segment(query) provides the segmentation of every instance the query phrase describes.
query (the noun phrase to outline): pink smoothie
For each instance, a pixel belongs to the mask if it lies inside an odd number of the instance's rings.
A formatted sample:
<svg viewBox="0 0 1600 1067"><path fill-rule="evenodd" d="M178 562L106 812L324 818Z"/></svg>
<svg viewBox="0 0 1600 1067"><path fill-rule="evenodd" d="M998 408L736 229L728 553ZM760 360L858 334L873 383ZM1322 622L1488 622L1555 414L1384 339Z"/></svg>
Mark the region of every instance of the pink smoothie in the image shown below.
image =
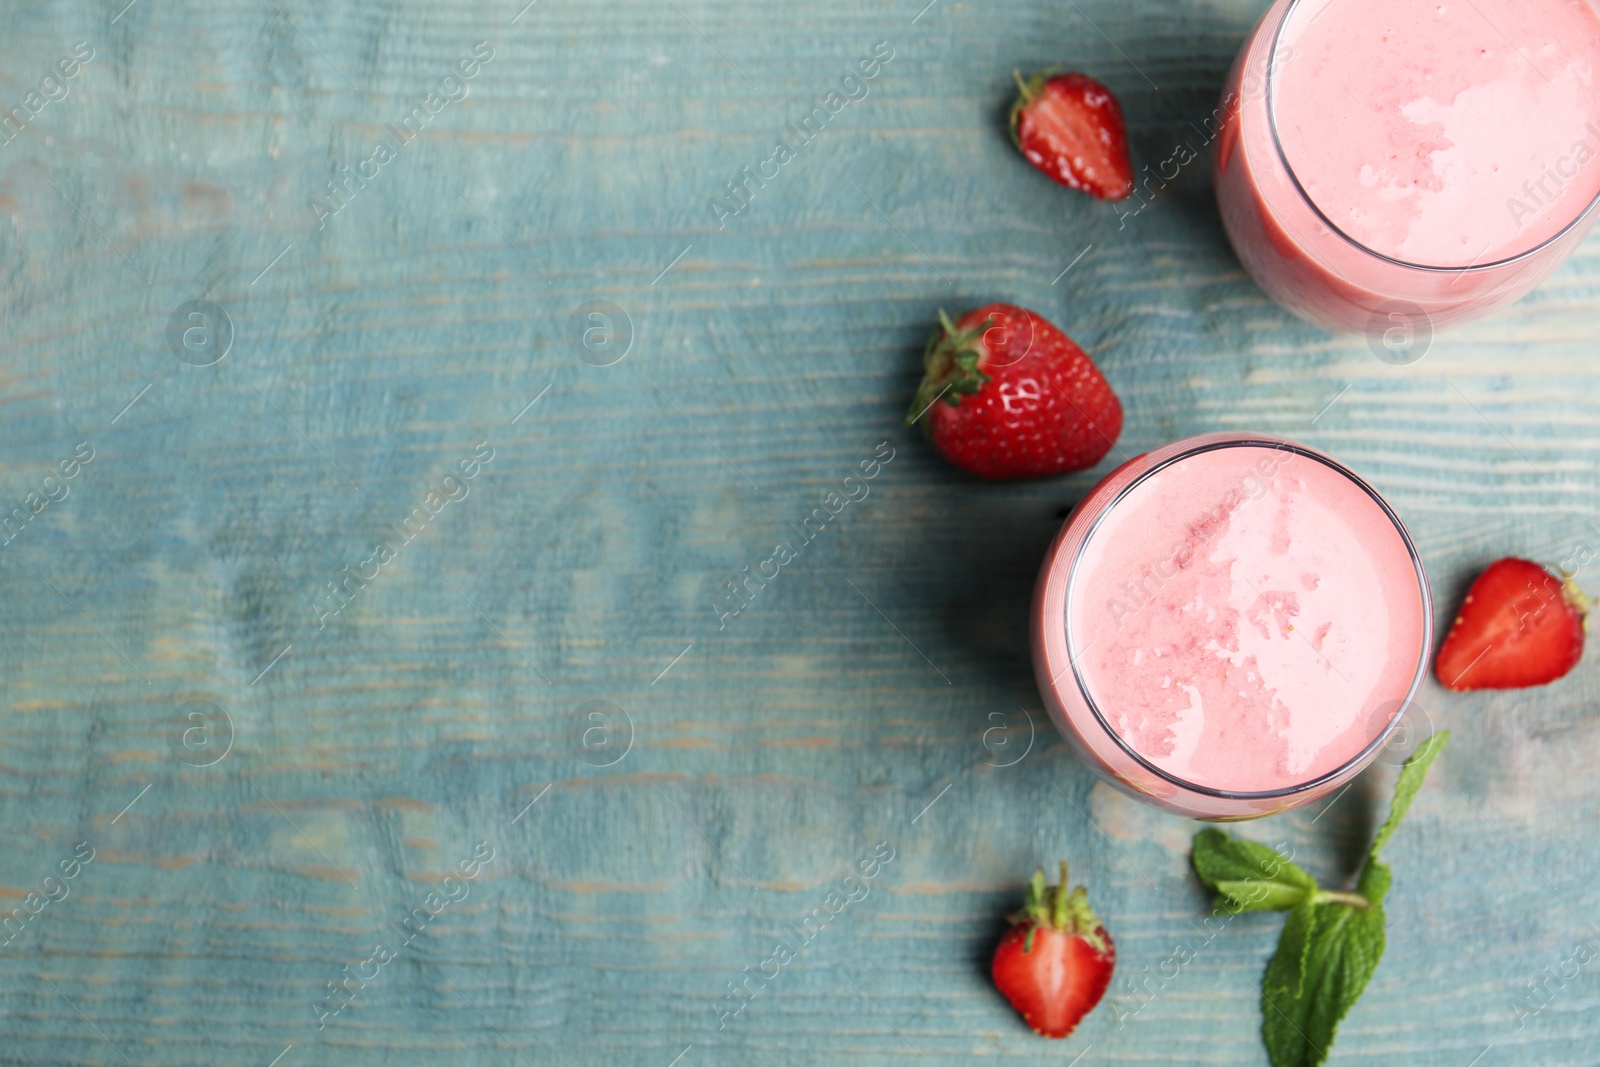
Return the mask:
<svg viewBox="0 0 1600 1067"><path fill-rule="evenodd" d="M1379 358L1407 360L1391 350L1514 302L1540 282L1574 250L1595 222L1600 179L1600 0L1274 0L1239 54L1212 122L1215 183L1223 225L1245 268L1269 295L1308 320L1384 341Z"/></svg>
<svg viewBox="0 0 1600 1067"><path fill-rule="evenodd" d="M1206 789L1250 794L1291 789L1338 770L1354 759L1387 728L1413 684L1427 640L1427 594L1398 523L1365 487L1329 463L1294 451L1241 443L1192 454L1146 475L1101 515L1079 551L1066 594L1067 643L1083 687L1106 726L1143 760L1184 783Z"/></svg>
<svg viewBox="0 0 1600 1067"><path fill-rule="evenodd" d="M1270 106L1284 157L1305 192L1331 223L1369 250L1409 263L1452 268L1505 259L1541 245L1579 215L1600 189L1600 18L1585 0L1301 0L1286 17L1278 45L1293 52L1277 69Z"/></svg>

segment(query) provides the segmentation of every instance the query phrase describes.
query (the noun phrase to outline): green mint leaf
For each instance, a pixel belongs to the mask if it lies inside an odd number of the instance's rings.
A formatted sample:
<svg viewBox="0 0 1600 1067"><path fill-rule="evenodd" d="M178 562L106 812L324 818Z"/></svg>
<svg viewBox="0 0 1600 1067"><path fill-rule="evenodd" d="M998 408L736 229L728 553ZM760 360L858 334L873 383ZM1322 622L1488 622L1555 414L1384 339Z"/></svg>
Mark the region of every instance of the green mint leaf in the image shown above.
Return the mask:
<svg viewBox="0 0 1600 1067"><path fill-rule="evenodd" d="M1299 991L1292 989L1293 961L1281 962L1275 955L1262 986L1262 1037L1273 1067L1320 1067L1328 1057L1340 1022L1359 998L1375 970L1385 947L1384 915L1380 904L1362 908L1338 902L1312 905ZM1286 946L1280 940L1280 956Z"/></svg>
<svg viewBox="0 0 1600 1067"><path fill-rule="evenodd" d="M1449 730L1433 735L1420 745L1414 753L1407 759L1400 772L1388 817L1378 831L1369 852L1369 857L1376 858L1405 816L1433 761L1449 740Z"/></svg>
<svg viewBox="0 0 1600 1067"><path fill-rule="evenodd" d="M1192 863L1202 883L1218 893L1217 907L1233 912L1260 910L1288 910L1317 889L1314 878L1267 846L1229 836L1218 829L1208 828L1195 836L1192 852Z"/></svg>
<svg viewBox="0 0 1600 1067"><path fill-rule="evenodd" d="M1391 870L1387 865L1369 856L1363 867L1358 881L1357 892L1368 900L1371 905L1381 907L1392 882Z"/></svg>
<svg viewBox="0 0 1600 1067"><path fill-rule="evenodd" d="M1448 731L1431 737L1407 760L1400 773L1388 818L1378 830L1355 889L1368 905L1329 901L1299 905L1292 911L1262 983L1263 1040L1274 1067L1319 1067L1326 1060L1341 1021L1360 997L1383 955L1386 942L1383 902L1392 883L1392 871L1377 857L1404 817L1425 778L1430 765L1448 741Z"/></svg>
<svg viewBox="0 0 1600 1067"><path fill-rule="evenodd" d="M1272 990L1275 996L1285 994L1293 999L1303 995L1307 962L1315 920L1317 906L1310 895L1305 895L1291 910L1280 936L1277 951L1269 963L1264 980L1264 990Z"/></svg>

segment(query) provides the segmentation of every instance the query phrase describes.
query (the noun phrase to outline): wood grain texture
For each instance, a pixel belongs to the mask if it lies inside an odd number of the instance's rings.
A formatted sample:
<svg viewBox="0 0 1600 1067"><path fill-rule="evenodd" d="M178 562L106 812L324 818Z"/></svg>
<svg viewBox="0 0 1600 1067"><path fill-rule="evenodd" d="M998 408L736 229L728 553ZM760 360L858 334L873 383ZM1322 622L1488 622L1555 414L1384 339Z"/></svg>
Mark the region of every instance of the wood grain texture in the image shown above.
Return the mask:
<svg viewBox="0 0 1600 1067"><path fill-rule="evenodd" d="M1200 165L1134 218L1061 191L1015 159L1001 126L1013 71L1058 63L1094 72L1121 95L1141 162L1164 160L1208 112L1259 3L1149 0L1004 3L680 0L352 3L69 0L5 6L0 98L13 107L81 39L96 56L0 155L0 511L17 506L83 441L96 458L0 552L0 671L8 682L0 752L0 897L15 908L86 841L96 855L0 952L0 1062L20 1064L705 1064L1262 1063L1255 990L1278 920L1244 916L1207 940L1206 903L1185 864L1193 827L1097 787L1041 717L1024 641L1032 575L1065 509L1103 472L1020 486L961 479L899 426L935 310L1012 299L1057 319L1097 358L1126 404L1125 454L1219 427L1272 430L1334 453L1375 482L1412 526L1446 614L1478 566L1509 552L1555 561L1598 547L1600 245L1591 241L1538 291L1500 316L1437 339L1423 361L1403 368L1288 317L1246 280L1224 240ZM1387 855L1396 872L1388 957L1339 1037L1337 1064L1592 1065L1600 1053L1600 977L1584 968L1521 1022L1510 1004L1594 932L1597 727L1594 660L1546 691L1458 697L1429 684L1422 706L1456 737ZM1061 855L1086 879L1119 944L1119 977L1106 1004L1063 1046L1037 1040L987 984L986 958L1027 873ZM1324 878L1351 869L1393 772L1379 767L1334 806L1244 827L1251 837L1287 842ZM707 205L882 40L895 58L725 229ZM884 440L894 461L739 617L718 629L717 597ZM321 228L309 205L483 40L494 59ZM718 1004L882 840L895 859L723 1029ZM322 1030L314 1009L482 841L496 858ZM173 309L197 298L221 305L236 329L227 357L207 368L180 363L165 338ZM625 308L635 337L625 360L605 368L580 361L567 338L573 310L598 299ZM482 441L494 456L409 544L394 529ZM317 599L381 541L397 556L319 629ZM1150 979L1180 943L1197 953L1174 977ZM589 701L627 712L598 735Z"/></svg>

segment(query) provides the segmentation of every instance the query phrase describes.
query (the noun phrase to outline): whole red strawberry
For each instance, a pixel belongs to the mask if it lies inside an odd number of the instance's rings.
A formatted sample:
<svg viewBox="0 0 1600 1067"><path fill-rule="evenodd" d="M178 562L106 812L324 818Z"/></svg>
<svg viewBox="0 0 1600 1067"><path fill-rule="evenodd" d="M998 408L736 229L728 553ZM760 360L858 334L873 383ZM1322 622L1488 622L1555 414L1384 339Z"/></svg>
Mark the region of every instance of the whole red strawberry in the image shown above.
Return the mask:
<svg viewBox="0 0 1600 1067"><path fill-rule="evenodd" d="M1098 1004L1110 984L1115 964L1115 946L1090 906L1083 885L1068 892L1067 864L1060 863L1060 884L1047 889L1043 869L1035 871L1023 909L1009 918L1013 924L997 947L992 966L994 983L1039 1035L1061 1039L1071 1034L1081 1019Z"/></svg>
<svg viewBox="0 0 1600 1067"><path fill-rule="evenodd" d="M954 324L941 310L942 329L930 340L925 356L925 374L906 424L920 421L936 448L957 467L983 477L1003 479L1059 474L1090 468L1111 449L1122 427L1122 406L1098 368L1068 336L1038 314L1014 305L993 304L971 311Z"/></svg>
<svg viewBox="0 0 1600 1067"><path fill-rule="evenodd" d="M1088 75L1074 72L1060 74L1035 74L1024 80L1019 73L1016 77L1021 94L1011 110L1010 123L1013 139L1020 151L1032 164L1059 183L1105 200L1128 198L1134 188L1123 116L1118 102L1107 87Z"/></svg>
<svg viewBox="0 0 1600 1067"><path fill-rule="evenodd" d="M1524 559L1508 558L1493 563L1474 581L1438 654L1434 670L1443 686L1455 690L1519 688L1546 684L1567 674L1581 659L1585 636L1585 619L1591 604L1570 578L1559 578L1541 565Z"/></svg>

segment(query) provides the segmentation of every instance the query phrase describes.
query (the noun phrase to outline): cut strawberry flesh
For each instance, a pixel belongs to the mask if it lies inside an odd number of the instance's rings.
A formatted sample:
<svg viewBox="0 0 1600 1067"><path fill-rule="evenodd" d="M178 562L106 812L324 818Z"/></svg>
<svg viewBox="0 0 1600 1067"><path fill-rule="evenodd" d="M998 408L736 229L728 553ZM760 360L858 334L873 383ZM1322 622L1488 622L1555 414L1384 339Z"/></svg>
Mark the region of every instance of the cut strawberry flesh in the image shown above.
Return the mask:
<svg viewBox="0 0 1600 1067"><path fill-rule="evenodd" d="M1588 603L1571 583L1563 581L1535 562L1506 558L1491 565L1473 582L1436 661L1436 673L1442 685L1455 690L1518 688L1546 684L1567 674L1580 660L1584 643L1584 617Z"/></svg>
<svg viewBox="0 0 1600 1067"><path fill-rule="evenodd" d="M1021 947L1028 931L1016 928L1007 935L1007 943L994 962L994 980L1030 1026L1043 1036L1055 1038L1068 1037L1083 1017L1099 1003L1113 974L1114 953L1104 955L1079 936L1041 926L1034 931L1034 943L1030 952Z"/></svg>
<svg viewBox="0 0 1600 1067"><path fill-rule="evenodd" d="M1121 109L1105 86L1083 74L1064 74L1040 84L1038 78L1024 85L1024 95L1014 114L1014 133L1025 158L1060 183L1105 199L1121 199L1130 195L1133 185Z"/></svg>

